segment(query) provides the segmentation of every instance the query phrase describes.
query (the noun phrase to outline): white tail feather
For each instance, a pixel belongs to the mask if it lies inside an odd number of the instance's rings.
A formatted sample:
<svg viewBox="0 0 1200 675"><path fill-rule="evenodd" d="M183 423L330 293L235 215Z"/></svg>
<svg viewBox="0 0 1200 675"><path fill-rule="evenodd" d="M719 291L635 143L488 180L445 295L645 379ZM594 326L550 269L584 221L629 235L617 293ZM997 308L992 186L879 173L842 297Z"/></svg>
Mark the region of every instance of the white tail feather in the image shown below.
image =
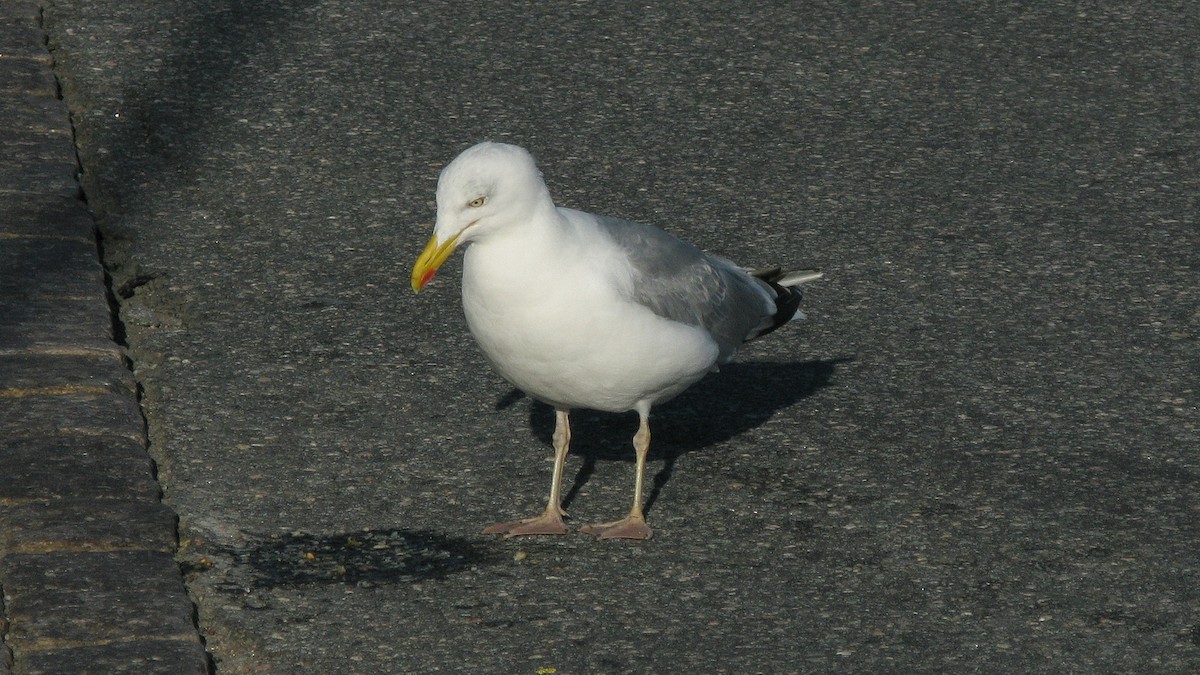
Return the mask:
<svg viewBox="0 0 1200 675"><path fill-rule="evenodd" d="M781 277L773 282L784 287L790 287L795 286L815 280L824 276L821 271L808 269L810 270L798 270L787 272Z"/></svg>

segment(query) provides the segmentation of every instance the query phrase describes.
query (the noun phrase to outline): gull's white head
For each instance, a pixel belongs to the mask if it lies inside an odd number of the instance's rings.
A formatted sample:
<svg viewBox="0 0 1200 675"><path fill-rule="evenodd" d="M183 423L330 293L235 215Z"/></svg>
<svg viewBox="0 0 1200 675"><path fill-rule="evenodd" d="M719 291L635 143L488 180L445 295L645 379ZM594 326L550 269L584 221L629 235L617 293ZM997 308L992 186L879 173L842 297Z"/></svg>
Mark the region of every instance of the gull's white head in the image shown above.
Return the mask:
<svg viewBox="0 0 1200 675"><path fill-rule="evenodd" d="M551 203L546 186L532 156L522 147L503 143L483 142L465 150L441 171L437 188L437 217L434 233L413 269L411 286L419 292L458 245L484 237L510 224L528 221L538 208Z"/></svg>

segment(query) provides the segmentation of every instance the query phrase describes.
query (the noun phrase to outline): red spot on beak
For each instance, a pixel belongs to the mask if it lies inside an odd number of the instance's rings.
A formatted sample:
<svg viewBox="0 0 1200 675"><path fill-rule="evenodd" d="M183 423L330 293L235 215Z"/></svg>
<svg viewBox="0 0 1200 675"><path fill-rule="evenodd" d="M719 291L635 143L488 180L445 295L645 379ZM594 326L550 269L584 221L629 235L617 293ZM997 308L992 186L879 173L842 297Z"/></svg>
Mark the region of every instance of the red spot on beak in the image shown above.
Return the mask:
<svg viewBox="0 0 1200 675"><path fill-rule="evenodd" d="M421 286L425 285L434 277L436 273L436 269L430 269L424 274L421 280Z"/></svg>

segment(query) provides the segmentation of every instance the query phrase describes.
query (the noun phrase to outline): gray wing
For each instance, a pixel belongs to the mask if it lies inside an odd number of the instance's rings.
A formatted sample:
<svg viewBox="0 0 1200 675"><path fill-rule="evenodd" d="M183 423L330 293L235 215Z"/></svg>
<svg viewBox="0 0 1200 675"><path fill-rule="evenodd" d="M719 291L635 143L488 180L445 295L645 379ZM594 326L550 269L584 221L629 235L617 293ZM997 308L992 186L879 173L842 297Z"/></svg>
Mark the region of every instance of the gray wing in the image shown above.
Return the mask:
<svg viewBox="0 0 1200 675"><path fill-rule="evenodd" d="M728 261L712 256L656 227L604 216L596 216L598 224L620 247L628 257L635 276L630 299L649 308L658 315L679 322L702 327L710 333L718 344L721 363L727 360L742 343L773 323L774 308L773 293L768 285L758 281Z"/></svg>

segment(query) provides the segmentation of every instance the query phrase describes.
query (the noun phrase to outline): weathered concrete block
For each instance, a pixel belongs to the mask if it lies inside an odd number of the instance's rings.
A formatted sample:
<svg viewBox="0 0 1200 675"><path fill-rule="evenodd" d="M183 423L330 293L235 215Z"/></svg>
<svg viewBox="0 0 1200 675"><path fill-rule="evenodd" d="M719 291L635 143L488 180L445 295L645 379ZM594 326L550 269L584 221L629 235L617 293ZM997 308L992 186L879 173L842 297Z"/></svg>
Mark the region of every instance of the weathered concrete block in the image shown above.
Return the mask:
<svg viewBox="0 0 1200 675"><path fill-rule="evenodd" d="M11 623L6 640L22 673L103 672L205 672L206 658L194 628L192 606L186 595L178 568L169 552L119 551L115 552L10 554L0 559L0 575L8 596L7 614Z"/></svg>
<svg viewBox="0 0 1200 675"><path fill-rule="evenodd" d="M0 192L10 192L72 196L80 193L77 175L77 167L73 157L41 158L37 156L48 149L37 143L16 146L12 143L5 143L6 157L0 157Z"/></svg>
<svg viewBox="0 0 1200 675"><path fill-rule="evenodd" d="M93 391L82 389L65 389L58 393L32 393L21 395L6 394L0 409L0 427L9 438L16 439L64 435L125 437L141 443L144 439L144 420L136 399L126 391L112 390L106 387L100 387Z"/></svg>
<svg viewBox="0 0 1200 675"><path fill-rule="evenodd" d="M142 444L130 439L114 437L45 437L26 439L0 439L0 497L0 506L57 500L88 498L105 499L136 499L152 501L159 497L160 487L154 477L153 463Z"/></svg>
<svg viewBox="0 0 1200 675"><path fill-rule="evenodd" d="M91 391L109 391L136 396L136 384L131 373L117 351L107 353L77 354L28 353L16 354L0 354L0 397L19 396L21 392L60 389L79 389Z"/></svg>
<svg viewBox="0 0 1200 675"><path fill-rule="evenodd" d="M208 672L206 653L193 634L191 643L174 640L143 640L84 647L68 647L20 655L20 672L26 675L49 675L87 673L154 675L203 675Z"/></svg>
<svg viewBox="0 0 1200 675"><path fill-rule="evenodd" d="M91 553L60 552L56 553L12 554L0 558L0 572L11 589L27 589L11 597L19 600L34 597L44 591L85 593L91 591L115 592L131 587L130 579L138 579L137 588L147 594L175 594L184 592L179 569L171 554L157 551L135 550Z"/></svg>
<svg viewBox="0 0 1200 675"><path fill-rule="evenodd" d="M56 97L34 94L26 92L17 92L0 99L0 118L6 121L4 136L29 134L35 136L55 136L70 139L71 126L66 105L62 100ZM66 159L74 161L74 152L69 156L54 156L55 159ZM0 29L0 40L5 33Z"/></svg>
<svg viewBox="0 0 1200 675"><path fill-rule="evenodd" d="M62 551L77 551L149 550L172 553L176 545L176 515L159 501L142 499L86 499L80 499L11 505L0 509L0 534L6 543L4 548L11 553L46 553Z"/></svg>
<svg viewBox="0 0 1200 675"><path fill-rule="evenodd" d="M0 325L0 352L66 346L88 346L97 348L104 344L112 346L112 317L102 285L98 285L90 296L72 300L31 300L0 297L0 315L6 318ZM94 273L101 279L101 271L97 268Z"/></svg>
<svg viewBox="0 0 1200 675"><path fill-rule="evenodd" d="M0 581L5 589L8 626L6 645L13 651L18 672L123 672L144 661L151 672L202 672L205 657L192 624L192 610L172 556L174 545L174 515L155 499L133 500L81 500L0 507L0 538L5 555L0 558Z"/></svg>
<svg viewBox="0 0 1200 675"><path fill-rule="evenodd" d="M0 182L0 196L9 200L53 198L80 201L81 190L77 183L78 170L74 142L69 127L56 133L40 132L0 132L0 171L4 172ZM32 185L33 181L46 176L47 172L53 173L46 184ZM0 119L4 119L5 112L0 111ZM0 220L6 220L5 216L0 213Z"/></svg>
<svg viewBox="0 0 1200 675"><path fill-rule="evenodd" d="M75 239L43 238L24 237L3 240L0 250L0 265L4 265L6 271L0 275L0 293L9 298L48 299L90 297L103 288L103 275L95 245L85 240Z"/></svg>
<svg viewBox="0 0 1200 675"><path fill-rule="evenodd" d="M86 204L76 198L51 195L0 194L0 240L21 237L37 237L68 238L95 244L95 225Z"/></svg>
<svg viewBox="0 0 1200 675"><path fill-rule="evenodd" d="M32 49L44 52L42 31L39 26L40 4L34 0L6 0L3 17L7 20L5 27L0 32L0 37L14 37L10 44L14 47L13 53L20 55L25 53L23 49Z"/></svg>
<svg viewBox="0 0 1200 675"><path fill-rule="evenodd" d="M45 57L15 58L0 60L0 92L7 95L24 94L52 97L57 97L58 85L51 69L47 67L50 56L46 53Z"/></svg>

